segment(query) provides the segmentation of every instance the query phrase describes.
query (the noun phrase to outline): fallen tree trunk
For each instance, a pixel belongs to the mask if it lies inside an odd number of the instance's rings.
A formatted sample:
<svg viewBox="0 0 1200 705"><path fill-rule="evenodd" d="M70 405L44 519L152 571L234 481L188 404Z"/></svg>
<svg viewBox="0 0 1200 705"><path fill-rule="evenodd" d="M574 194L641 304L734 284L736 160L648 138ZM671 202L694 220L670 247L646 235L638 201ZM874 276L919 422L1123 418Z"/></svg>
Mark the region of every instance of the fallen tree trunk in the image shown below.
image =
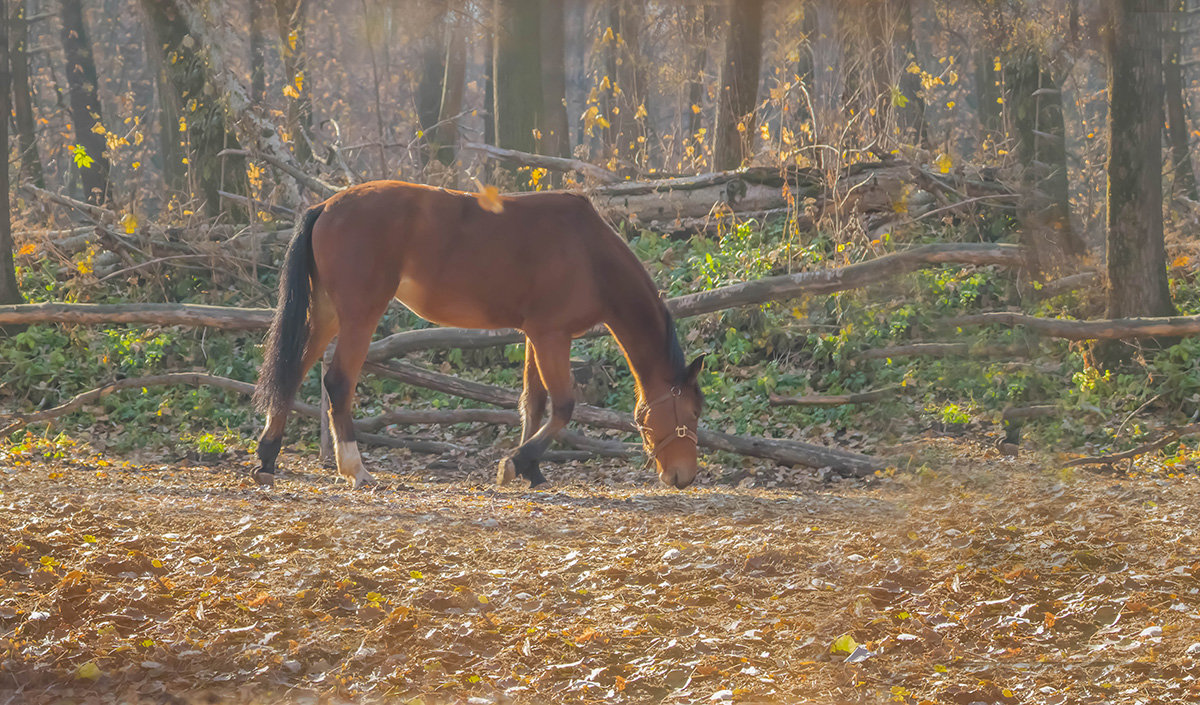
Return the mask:
<svg viewBox="0 0 1200 705"><path fill-rule="evenodd" d="M284 161L267 153L256 153L243 149L225 149L218 153L218 157L237 156L252 158L261 158L275 168L291 176L299 183L323 199L338 193L341 189L305 172L298 166Z"/></svg>
<svg viewBox="0 0 1200 705"><path fill-rule="evenodd" d="M106 208L74 199L67 196L43 189L31 184L23 184L21 189L38 198L70 208L79 212L98 222L110 224L116 223L118 219L114 212Z"/></svg>
<svg viewBox="0 0 1200 705"><path fill-rule="evenodd" d="M1128 339L1151 337L1180 337L1200 334L1200 316L1181 316L1154 318L1099 319L1083 321L1066 319L1048 319L1012 312L989 312L950 318L943 323L948 326L989 325L1022 326L1039 335L1075 340Z"/></svg>
<svg viewBox="0 0 1200 705"><path fill-rule="evenodd" d="M901 385L856 393L836 395L783 396L773 394L769 395L769 404L773 406L808 406L827 407L874 402L894 395L904 389Z"/></svg>
<svg viewBox="0 0 1200 705"><path fill-rule="evenodd" d="M0 324L39 323L105 324L114 323L200 326L229 330L253 330L267 327L274 313L271 309L238 308L190 304L83 304L42 303L0 306Z"/></svg>
<svg viewBox="0 0 1200 705"><path fill-rule="evenodd" d="M432 441L408 438L401 438L358 431L356 426L356 440L363 444L407 449L416 453L435 455L443 455L449 453L464 453L470 451L468 447L441 441Z"/></svg>
<svg viewBox="0 0 1200 705"><path fill-rule="evenodd" d="M616 220L630 219L642 223L656 222L669 223L677 220L704 217L717 210L760 211L787 207L788 203L782 188L784 181L777 168L755 168L746 170L715 173L650 181L626 182L597 187L588 192L588 196L600 212ZM818 179L795 180L791 186L792 195L797 198L820 195L825 189Z"/></svg>
<svg viewBox="0 0 1200 705"><path fill-rule="evenodd" d="M834 293L873 284L923 267L943 264L1021 266L1024 260L1020 246L1000 244L931 244L838 268L769 277L673 298L666 302L673 315L682 318L738 307L810 295ZM525 336L511 329L487 330L434 328L396 333L371 344L368 360L378 361L408 353L432 348L449 347L472 349L522 342ZM595 337L606 334L604 326L597 326L582 337Z"/></svg>
<svg viewBox="0 0 1200 705"><path fill-rule="evenodd" d="M837 474L848 477L867 477L886 468L886 462L881 458L799 441L753 437L739 436L701 429L698 434L700 447L726 451L741 455L767 459L782 465L821 468L827 467Z"/></svg>
<svg viewBox="0 0 1200 705"><path fill-rule="evenodd" d="M542 155L473 142L466 142L460 148L481 153L492 159L505 162L563 172L574 171L602 183L614 183L622 181L621 176L605 168L579 160Z"/></svg>
<svg viewBox="0 0 1200 705"><path fill-rule="evenodd" d="M1097 271L1084 271L1047 282L1033 293L1040 299L1050 298L1074 290L1088 288L1096 285L1102 279Z"/></svg>
<svg viewBox="0 0 1200 705"><path fill-rule="evenodd" d="M769 277L678 297L669 302L672 311L678 318L763 302L784 300L802 295L828 294L867 286L928 266L947 264L982 266L988 265L1023 266L1024 257L1020 246L999 244L931 244L842 267Z"/></svg>
<svg viewBox="0 0 1200 705"><path fill-rule="evenodd" d="M675 316L681 318L742 306L787 299L807 294L824 294L847 290L879 282L924 266L946 264L1019 266L1022 260L1020 247L1012 245L928 245L839 268L763 278L668 300L667 305ZM271 318L271 310L182 304L155 304L107 305L54 303L6 306L0 307L0 324L57 322L62 323L143 323L163 325L202 325L230 329L266 328ZM411 352L435 348L480 348L522 342L525 336L511 329L479 330L448 328L432 328L400 332L371 344L368 360L378 361ZM602 326L589 331L585 337L602 336L607 330Z"/></svg>
<svg viewBox="0 0 1200 705"><path fill-rule="evenodd" d="M957 357L989 358L994 357L1026 357L1030 355L1029 347L1020 345L1006 345L978 346L967 343L915 343L911 344L861 350L853 355L858 359L885 359L923 356L936 358Z"/></svg>
<svg viewBox="0 0 1200 705"><path fill-rule="evenodd" d="M699 446L712 449L768 459L781 464L814 467L829 467L839 474L860 477L884 469L886 463L881 459L852 452L798 441L738 436L702 429L698 430ZM380 363L368 361L363 370L393 378L405 383L508 408L515 408L519 394L515 391L432 372L403 362ZM575 405L573 420L583 424L633 433L636 429L631 419L624 414L588 405Z"/></svg>
<svg viewBox="0 0 1200 705"><path fill-rule="evenodd" d="M513 411L498 409L470 409L424 410L396 409L376 416L361 419L356 422L356 427L365 431L374 431L389 425L412 425L431 424L442 425L462 423L479 423L501 425L516 425L520 423L519 413Z"/></svg>

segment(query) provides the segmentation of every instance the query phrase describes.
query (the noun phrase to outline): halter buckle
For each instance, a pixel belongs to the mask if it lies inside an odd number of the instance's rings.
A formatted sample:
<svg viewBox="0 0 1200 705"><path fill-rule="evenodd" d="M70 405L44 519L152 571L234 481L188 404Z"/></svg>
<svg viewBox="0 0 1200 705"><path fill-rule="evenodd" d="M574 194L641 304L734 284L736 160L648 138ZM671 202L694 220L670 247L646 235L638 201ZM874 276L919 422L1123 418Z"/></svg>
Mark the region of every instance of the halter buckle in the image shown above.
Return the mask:
<svg viewBox="0 0 1200 705"><path fill-rule="evenodd" d="M685 438L689 436L690 432L686 427L682 426L677 426L675 430L676 432L676 436L680 438Z"/></svg>

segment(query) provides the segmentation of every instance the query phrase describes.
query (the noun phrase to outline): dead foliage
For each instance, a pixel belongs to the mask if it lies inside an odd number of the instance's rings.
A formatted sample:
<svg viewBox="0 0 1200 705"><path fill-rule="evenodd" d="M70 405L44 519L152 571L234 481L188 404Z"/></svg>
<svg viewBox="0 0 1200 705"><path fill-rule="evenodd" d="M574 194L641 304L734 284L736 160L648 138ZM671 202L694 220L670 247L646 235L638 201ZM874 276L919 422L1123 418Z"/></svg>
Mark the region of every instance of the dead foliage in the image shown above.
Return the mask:
<svg viewBox="0 0 1200 705"><path fill-rule="evenodd" d="M711 484L685 493L654 488L648 474L621 462L561 468L550 491L493 488L485 482L491 467L432 469L399 455L373 459L385 486L369 493L344 490L327 471L302 466L312 455L284 457L290 469L274 492L255 489L236 472L252 461L230 455L206 465L190 461L116 461L82 448L32 440L0 449L0 702L498 702L818 702L977 703L1194 702L1200 695L1200 566L1195 521L1200 482L1190 474L1112 478L1065 474L956 441L929 441L931 462L918 471L825 485L808 476L767 491L748 486L772 473L753 469L739 489Z"/></svg>

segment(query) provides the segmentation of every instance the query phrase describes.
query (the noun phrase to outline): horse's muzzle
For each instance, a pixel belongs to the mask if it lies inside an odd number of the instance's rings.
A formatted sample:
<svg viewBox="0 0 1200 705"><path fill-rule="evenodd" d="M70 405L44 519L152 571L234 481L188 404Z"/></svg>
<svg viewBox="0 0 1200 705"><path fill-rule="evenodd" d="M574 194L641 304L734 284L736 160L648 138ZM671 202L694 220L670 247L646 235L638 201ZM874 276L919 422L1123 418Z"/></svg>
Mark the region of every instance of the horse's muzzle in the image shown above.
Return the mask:
<svg viewBox="0 0 1200 705"><path fill-rule="evenodd" d="M667 486L679 489L685 489L693 483L698 473L694 470L689 471L685 470L663 470L659 475L660 481Z"/></svg>

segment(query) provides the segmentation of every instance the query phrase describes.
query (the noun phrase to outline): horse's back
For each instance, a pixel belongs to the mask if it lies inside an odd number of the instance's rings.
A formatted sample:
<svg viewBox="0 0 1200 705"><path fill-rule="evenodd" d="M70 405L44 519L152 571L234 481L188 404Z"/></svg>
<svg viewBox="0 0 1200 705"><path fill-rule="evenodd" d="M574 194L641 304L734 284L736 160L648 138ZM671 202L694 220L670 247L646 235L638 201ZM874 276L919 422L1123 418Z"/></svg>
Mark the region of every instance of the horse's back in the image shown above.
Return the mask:
<svg viewBox="0 0 1200 705"><path fill-rule="evenodd" d="M384 301L394 296L424 318L438 324L478 328L527 327L535 320L539 325L591 327L601 314L599 273L611 268L612 262L604 262L629 250L583 196L558 191L500 198L501 212L489 212L476 194L386 180L354 186L329 199L312 235L317 276L335 296L338 289L348 290L340 309L360 301Z"/></svg>

